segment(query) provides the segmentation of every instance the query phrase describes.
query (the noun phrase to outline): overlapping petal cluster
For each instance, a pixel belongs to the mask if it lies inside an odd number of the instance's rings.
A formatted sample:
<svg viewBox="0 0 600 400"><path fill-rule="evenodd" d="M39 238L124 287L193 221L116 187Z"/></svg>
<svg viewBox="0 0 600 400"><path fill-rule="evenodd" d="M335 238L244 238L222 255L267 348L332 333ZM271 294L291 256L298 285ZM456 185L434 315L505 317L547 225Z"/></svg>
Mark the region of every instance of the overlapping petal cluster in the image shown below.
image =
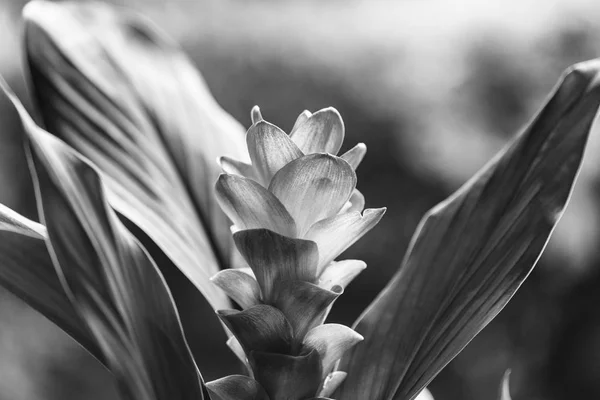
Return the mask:
<svg viewBox="0 0 600 400"><path fill-rule="evenodd" d="M301 113L289 135L276 126L263 120L257 106L252 112L253 125L248 130L246 138L251 164L224 157L219 160L225 173L220 176L216 185L217 198L222 208L234 224L232 228L235 244L249 267L222 271L212 280L242 307L242 311L230 310L219 311L220 317L235 336L229 342L272 399L304 399L329 396L346 375L342 372L332 372L335 363L344 352L363 339L358 333L343 325L323 323L333 303L347 285L367 265L361 260L333 261L337 256L378 223L386 208L364 210L364 198L356 188L357 180L355 170L366 153L366 147L362 142L338 158L344 137L344 125L338 112L331 107L312 114L307 111Z"/></svg>

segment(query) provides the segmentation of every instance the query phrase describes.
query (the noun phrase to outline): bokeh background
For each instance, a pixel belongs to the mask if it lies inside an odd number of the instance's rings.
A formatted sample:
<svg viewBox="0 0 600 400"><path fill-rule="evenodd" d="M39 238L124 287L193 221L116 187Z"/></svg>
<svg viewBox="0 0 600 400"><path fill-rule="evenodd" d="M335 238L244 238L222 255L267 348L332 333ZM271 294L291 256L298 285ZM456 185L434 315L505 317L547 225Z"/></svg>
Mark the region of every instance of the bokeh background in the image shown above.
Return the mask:
<svg viewBox="0 0 600 400"><path fill-rule="evenodd" d="M266 119L289 131L298 113L305 109L314 110L331 105L341 111L347 130L346 148L362 140L370 150L358 171L359 187L367 199L367 206L389 208L383 222L346 254L350 258L364 259L370 267L353 283L335 307L331 319L350 324L382 288L399 266L413 231L424 212L455 190L516 134L537 111L565 68L574 63L600 56L600 2L573 0L452 1L436 0L332 0L328 1L260 0L112 0L145 13L177 40L197 65L220 105L247 127L252 105L259 104ZM496 398L503 371L512 368L511 389L514 400L600 399L600 131L593 133L582 171L570 204L537 268L507 308L429 386L437 400L484 400ZM112 378L72 340L37 313L6 292L0 290L0 400L117 399ZM6 104L0 104L0 202L35 219L33 196L23 160L21 138ZM222 339L210 311L200 308L192 295L181 306L188 332L203 373L210 380L235 371L238 367L220 343ZM23 99L27 99L21 42L21 0L0 0L0 72Z"/></svg>

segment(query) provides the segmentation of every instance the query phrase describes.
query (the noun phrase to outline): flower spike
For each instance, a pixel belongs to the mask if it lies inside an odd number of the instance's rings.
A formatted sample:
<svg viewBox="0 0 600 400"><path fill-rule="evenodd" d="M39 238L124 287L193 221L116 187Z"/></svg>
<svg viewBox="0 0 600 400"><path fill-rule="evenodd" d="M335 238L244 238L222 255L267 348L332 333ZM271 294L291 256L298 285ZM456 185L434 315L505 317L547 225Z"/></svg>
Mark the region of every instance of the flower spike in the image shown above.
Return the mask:
<svg viewBox="0 0 600 400"><path fill-rule="evenodd" d="M271 399L299 400L328 398L344 380L346 373L332 369L345 352L363 340L362 336L347 326L324 323L334 302L353 278L365 268L366 264L359 260L334 261L340 254L379 222L386 208L364 210L365 198L356 188L357 180L355 170L366 154L366 147L362 142L338 158L344 135L344 125L338 112L331 107L311 114L308 110L300 114L289 136L279 128L263 119L258 106L251 111L252 123L246 136L251 165L223 156L218 160L224 172L215 184L218 203L231 220L234 243L253 274L235 270L220 271L212 281L238 304L244 311L222 310L217 313L233 334L230 345ZM238 377L222 383L241 382Z"/></svg>

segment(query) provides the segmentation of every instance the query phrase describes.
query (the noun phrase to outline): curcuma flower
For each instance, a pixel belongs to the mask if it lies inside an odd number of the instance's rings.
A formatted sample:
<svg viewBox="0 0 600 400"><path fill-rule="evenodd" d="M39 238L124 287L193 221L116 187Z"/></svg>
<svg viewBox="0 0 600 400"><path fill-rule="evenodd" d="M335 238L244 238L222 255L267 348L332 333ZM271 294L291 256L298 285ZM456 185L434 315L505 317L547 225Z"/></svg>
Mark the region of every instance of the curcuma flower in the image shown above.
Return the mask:
<svg viewBox="0 0 600 400"><path fill-rule="evenodd" d="M378 223L386 209L364 209L364 198L356 189L356 170L367 149L362 143L338 157L345 133L340 115L333 109L302 113L289 135L263 120L257 107L252 112L252 123L244 143L242 127L217 105L200 77L178 47L139 16L103 4L33 1L26 6L25 42L33 92L44 127L39 126L3 82L1 94L10 100L14 117L20 119L41 225L0 204L0 284L66 331L111 372L123 400L301 400L334 398L340 400L408 400L432 397L424 388L504 307L534 267L568 201L600 101L600 60L573 65L563 76L545 105L523 132L459 190L425 215L395 276L351 327L324 323L334 301L366 264L358 260L336 260L342 252ZM171 286L172 268L179 270L219 315L193 315L204 324L223 322L229 335L228 344L247 367L246 375L231 375L206 383L200 372L212 367L212 355L198 350L216 334L183 330ZM225 174L219 175L217 156ZM229 297L242 309L233 309Z"/></svg>
<svg viewBox="0 0 600 400"><path fill-rule="evenodd" d="M300 115L289 136L276 126L265 121L256 106L252 111L253 124L247 132L246 138L251 165L225 157L219 160L225 172L217 181L216 192L221 207L233 222L233 237L237 248L250 268L220 271L212 280L242 307L243 311L223 310L218 314L237 339L229 340L233 349L242 348L241 360L247 363L255 378L273 399L306 399L317 395L326 397L332 394L345 377L345 373L331 370L345 351L362 340L362 336L340 324L323 324L333 303L347 284L367 265L359 260L333 261L336 257L375 225L385 213L385 208L363 210L364 198L356 188L357 179L355 171L367 150L362 143L340 156L336 156L344 140L344 125L338 112L331 107L312 114L306 111Z"/></svg>

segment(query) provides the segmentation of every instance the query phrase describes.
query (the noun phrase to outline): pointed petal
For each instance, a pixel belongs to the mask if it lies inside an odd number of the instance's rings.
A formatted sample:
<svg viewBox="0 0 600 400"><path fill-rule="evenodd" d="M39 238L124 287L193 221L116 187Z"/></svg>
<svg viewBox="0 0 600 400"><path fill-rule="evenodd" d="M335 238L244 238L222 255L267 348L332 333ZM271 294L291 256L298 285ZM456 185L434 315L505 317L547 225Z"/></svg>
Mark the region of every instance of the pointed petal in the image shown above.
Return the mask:
<svg viewBox="0 0 600 400"><path fill-rule="evenodd" d="M329 374L325 380L323 384L323 388L321 390L319 394L320 398L327 398L332 395L345 379L347 377L347 373L342 371L334 371Z"/></svg>
<svg viewBox="0 0 600 400"><path fill-rule="evenodd" d="M258 177L252 165L226 156L221 156L223 157L219 157L218 162L223 172L229 174L238 175L258 182Z"/></svg>
<svg viewBox="0 0 600 400"><path fill-rule="evenodd" d="M263 121L263 118L260 109L258 105L256 105L252 108L251 113L251 118L252 124L255 124L261 121Z"/></svg>
<svg viewBox="0 0 600 400"><path fill-rule="evenodd" d="M321 384L321 374L319 357L317 352L313 351L305 355L297 356L293 356L255 351L251 356L255 366L254 370L256 374L255 379L261 384L268 394L270 399L295 400L302 400L308 397L315 396Z"/></svg>
<svg viewBox="0 0 600 400"><path fill-rule="evenodd" d="M241 159L248 158L244 149L243 128L217 105L194 66L177 46L164 37L153 25L137 15L99 2L92 3L33 1L25 7L27 56L39 108L49 131L58 136L94 163L106 175L107 193L111 206L141 229L197 287L215 308L229 307L227 297L210 282L209 278L227 263L232 244L225 215L221 213L214 197L214 183L220 171L214 160L225 154Z"/></svg>
<svg viewBox="0 0 600 400"><path fill-rule="evenodd" d="M293 126L290 132L291 136L302 124L308 120L308 119L312 114L309 110L304 110L298 117Z"/></svg>
<svg viewBox="0 0 600 400"><path fill-rule="evenodd" d="M236 356L242 363L243 365L248 366L248 360L244 351L241 345L235 336L231 336L227 341L227 345L229 348Z"/></svg>
<svg viewBox="0 0 600 400"><path fill-rule="evenodd" d="M361 192L356 189L354 189L353 193L348 201L343 207L338 214L343 214L351 212L362 212L364 208L365 204L365 199Z"/></svg>
<svg viewBox="0 0 600 400"><path fill-rule="evenodd" d="M225 291L228 296L244 309L260 304L260 288L256 279L241 271L232 269L228 269L219 272L211 279L215 284Z"/></svg>
<svg viewBox="0 0 600 400"><path fill-rule="evenodd" d="M221 207L237 228L244 230L265 228L286 236L294 237L296 233L295 222L283 205L274 195L255 181L234 175L221 174L216 184L216 190L217 198Z"/></svg>
<svg viewBox="0 0 600 400"><path fill-rule="evenodd" d="M316 244L311 241L286 237L265 229L237 231L234 235L234 240L240 252L253 271L259 284L265 302L271 302L273 287L276 282L287 280L298 280L312 282L317 280L316 269L319 256Z"/></svg>
<svg viewBox="0 0 600 400"><path fill-rule="evenodd" d="M268 396L258 382L246 376L240 375L233 375L209 382L206 385L211 395L211 400L269 400Z"/></svg>
<svg viewBox="0 0 600 400"><path fill-rule="evenodd" d="M277 285L273 304L283 312L293 329L295 340L301 342L307 333L316 326L323 323L334 301L342 294L343 290L341 287L333 287L330 291L310 283L299 281L284 281Z"/></svg>
<svg viewBox="0 0 600 400"><path fill-rule="evenodd" d="M366 145L363 143L358 143L357 145L342 155L340 157L346 161L354 170L356 170L366 155L367 149Z"/></svg>
<svg viewBox="0 0 600 400"><path fill-rule="evenodd" d="M507 370L504 375L500 389L500 392L498 398L500 400L512 400L512 398L510 394L510 377L511 371Z"/></svg>
<svg viewBox="0 0 600 400"><path fill-rule="evenodd" d="M292 328L282 312L275 308L267 305L258 305L243 311L229 310L221 310L217 312L221 319L236 337L247 354L251 351L255 350L282 353L289 353L292 335Z"/></svg>
<svg viewBox="0 0 600 400"><path fill-rule="evenodd" d="M341 368L350 374L338 392L344 400L361 399L411 399L490 322L506 304L533 268L568 200L580 165L590 129L600 102L600 59L574 66L565 75L546 105L529 126L503 151L481 171L454 194L427 214L418 229L402 266L387 287L358 320L355 329L365 337L365 341L351 350L342 360Z"/></svg>
<svg viewBox="0 0 600 400"><path fill-rule="evenodd" d="M33 121L23 114L30 143L32 172L37 178L37 190L41 216L48 229L49 249L68 295L98 344L109 368L115 376L124 397L137 400L186 399L203 399L202 381L185 339L174 302L161 274L142 246L124 226L107 202L103 186L97 171L73 150L55 137L33 125Z"/></svg>
<svg viewBox="0 0 600 400"><path fill-rule="evenodd" d="M296 222L298 234L301 238L311 225L317 221L333 216L343 207L350 197L356 185L356 175L346 162L337 157L325 154L311 154L298 159L288 164L274 176L269 186L269 190L280 200Z"/></svg>
<svg viewBox="0 0 600 400"><path fill-rule="evenodd" d="M417 400L434 400L434 399L431 393L428 389L423 389L423 391L414 399Z"/></svg>
<svg viewBox="0 0 600 400"><path fill-rule="evenodd" d="M323 288L330 289L335 286L339 286L345 289L350 282L361 272L366 268L366 263L360 260L342 260L344 261L332 262L327 266L326 266L319 278L318 285Z"/></svg>
<svg viewBox="0 0 600 400"><path fill-rule="evenodd" d="M301 151L288 136L286 133L276 126L265 121L261 121L251 126L246 135L246 140L252 164L261 178L261 183L268 186L273 176L285 165L298 158L304 156Z"/></svg>
<svg viewBox="0 0 600 400"><path fill-rule="evenodd" d="M297 145L304 154L321 153L337 154L344 140L344 125L342 119L337 110L330 107L318 111L308 117L308 119L297 126L297 128L290 133L290 137Z"/></svg>
<svg viewBox="0 0 600 400"><path fill-rule="evenodd" d="M311 329L307 334L303 341L303 349L315 349L320 355L323 374L325 375L329 373L333 367L336 361L340 359L345 352L364 339L361 335L357 333L349 327L339 324L324 324Z"/></svg>
<svg viewBox="0 0 600 400"><path fill-rule="evenodd" d="M359 239L377 224L384 215L386 208L378 209L366 209L362 214L358 212L353 212L337 215L333 217L319 221L313 225L305 236L309 240L316 242L319 250L319 274L336 257Z"/></svg>

